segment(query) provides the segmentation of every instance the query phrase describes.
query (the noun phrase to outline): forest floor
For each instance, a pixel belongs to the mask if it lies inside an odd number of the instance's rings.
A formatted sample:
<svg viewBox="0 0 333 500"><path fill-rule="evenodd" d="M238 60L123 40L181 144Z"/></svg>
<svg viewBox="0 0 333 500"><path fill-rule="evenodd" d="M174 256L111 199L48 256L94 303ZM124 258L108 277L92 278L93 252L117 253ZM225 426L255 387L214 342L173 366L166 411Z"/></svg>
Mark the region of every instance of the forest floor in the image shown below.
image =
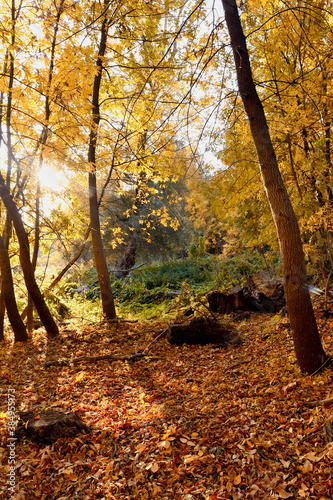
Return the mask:
<svg viewBox="0 0 333 500"><path fill-rule="evenodd" d="M331 398L333 373L331 366L316 376L303 376L296 365L287 317L254 314L237 327L244 341L241 346L222 349L209 346L171 346L163 335L149 347L149 357L132 362L116 361L82 362L68 366L43 366L44 361L108 353L125 356L142 350L166 328L165 324L149 322L85 325L66 324L57 340L47 340L41 328L26 345L6 341L1 346L0 366L2 383L0 456L4 473L0 479L0 499L91 500L97 499L160 500L188 500L304 498L326 500L333 498L333 444L324 444L323 425L333 414L333 403L308 406L309 402ZM15 389L16 411L59 407L74 412L93 429L91 433L73 438L64 438L49 446L22 439L15 444L16 494L9 493L6 475L8 471L7 389ZM333 340L331 332L333 321L317 310L317 317L326 353L333 353Z"/></svg>

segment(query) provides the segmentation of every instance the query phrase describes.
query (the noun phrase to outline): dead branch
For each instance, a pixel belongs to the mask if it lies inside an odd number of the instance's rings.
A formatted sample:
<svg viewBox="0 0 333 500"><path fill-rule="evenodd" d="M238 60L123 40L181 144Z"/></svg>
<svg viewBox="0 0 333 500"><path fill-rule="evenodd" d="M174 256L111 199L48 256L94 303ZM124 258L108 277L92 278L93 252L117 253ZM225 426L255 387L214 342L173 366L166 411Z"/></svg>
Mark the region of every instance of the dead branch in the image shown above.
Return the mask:
<svg viewBox="0 0 333 500"><path fill-rule="evenodd" d="M333 403L333 398L328 398L328 399L312 401L308 402L305 402L305 405L311 407L319 406L324 404Z"/></svg>
<svg viewBox="0 0 333 500"><path fill-rule="evenodd" d="M142 355L150 348L153 343L154 343L160 338L164 335L166 335L168 331L168 326L167 328L163 330L160 334L149 343L142 352Z"/></svg>
<svg viewBox="0 0 333 500"><path fill-rule="evenodd" d="M240 365L249 363L251 362L253 358L249 359L251 360L247 360L241 361L232 365L229 367L227 367L228 369L229 370L234 368Z"/></svg>
<svg viewBox="0 0 333 500"><path fill-rule="evenodd" d="M51 366L69 366L83 361L94 362L102 360L109 360L110 362L119 361L135 361L144 358L148 358L154 360L160 358L156 357L152 357L146 354L141 353L137 353L129 356L115 356L111 354L102 355L94 356L82 356L74 358L67 360L63 359L59 360L53 360L47 361L42 365L45 369Z"/></svg>

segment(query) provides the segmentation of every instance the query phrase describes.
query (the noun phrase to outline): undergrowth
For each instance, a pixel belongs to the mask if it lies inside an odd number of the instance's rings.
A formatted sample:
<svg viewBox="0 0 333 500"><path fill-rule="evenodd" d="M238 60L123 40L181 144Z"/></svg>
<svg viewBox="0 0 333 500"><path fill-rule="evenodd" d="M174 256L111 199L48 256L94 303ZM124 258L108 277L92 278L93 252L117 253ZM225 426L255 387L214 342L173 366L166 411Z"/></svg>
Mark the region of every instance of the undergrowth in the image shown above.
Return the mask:
<svg viewBox="0 0 333 500"><path fill-rule="evenodd" d="M256 272L265 269L268 261L272 272L277 269L278 260L275 254L269 254L270 262L266 254L265 261L259 253L254 252L250 255L243 254L227 259L208 254L184 259L161 262L135 269L128 276L118 280L112 276L112 288L119 315L136 318L143 318L176 316L183 308L183 312L193 305L193 297L199 297L200 301L204 301L203 297L210 291L216 289L224 290L244 283L247 277ZM90 268L80 273L81 279L90 290L80 293L71 293L73 289L79 288L80 284L74 273L68 277L67 281L58 291L58 299L61 295L60 302L68 308L68 315L93 320L98 315L100 294L95 275Z"/></svg>

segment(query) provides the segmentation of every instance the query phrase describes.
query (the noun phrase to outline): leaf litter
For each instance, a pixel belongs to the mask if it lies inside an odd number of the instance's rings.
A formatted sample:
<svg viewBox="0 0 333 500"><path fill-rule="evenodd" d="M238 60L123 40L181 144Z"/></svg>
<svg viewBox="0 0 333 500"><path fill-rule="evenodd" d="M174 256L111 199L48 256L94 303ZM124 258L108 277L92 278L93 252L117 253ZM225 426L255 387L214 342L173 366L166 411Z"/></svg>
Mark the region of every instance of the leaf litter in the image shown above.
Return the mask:
<svg viewBox="0 0 333 500"><path fill-rule="evenodd" d="M332 372L331 367L312 377L302 375L296 364L287 319L255 315L238 327L243 340L242 346L216 350L209 346L171 346L163 336L152 342L165 328L166 324L146 322L90 325L83 327L67 326L57 340L47 340L42 330L38 330L27 345L3 342L0 365L3 395L0 408L1 430L0 456L3 470L8 473L7 393L9 388L15 389L17 412L57 407L74 412L92 429L92 433L74 438L64 438L49 446L37 444L25 438L16 443L16 494L9 494L5 473L0 479L0 498L18 500L42 499L179 500L297 499L302 498L327 500L333 497L333 481L332 477L333 445L323 443L323 425L332 414L332 402L311 408L308 403L332 398ZM109 354L128 357L144 350L149 343L148 357L130 362L102 360L44 368L45 361ZM332 343L330 318L319 317L318 321L326 351L330 352Z"/></svg>

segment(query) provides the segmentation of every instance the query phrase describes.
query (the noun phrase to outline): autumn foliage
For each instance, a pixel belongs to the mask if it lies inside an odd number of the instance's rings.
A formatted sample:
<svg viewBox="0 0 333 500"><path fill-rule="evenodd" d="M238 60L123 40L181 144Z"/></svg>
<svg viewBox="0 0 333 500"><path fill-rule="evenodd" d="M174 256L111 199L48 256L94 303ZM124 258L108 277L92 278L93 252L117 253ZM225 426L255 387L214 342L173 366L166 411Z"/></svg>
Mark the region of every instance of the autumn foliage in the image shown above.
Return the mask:
<svg viewBox="0 0 333 500"><path fill-rule="evenodd" d="M5 473L16 477L15 492L9 493L6 476L0 478L1 499L218 500L300 498L327 500L333 497L331 423L331 280L333 271L332 102L332 62L333 24L331 1L257 0L210 2L195 0L122 1L0 0L0 274L0 373L2 380L0 460ZM212 316L205 303L207 292L248 285L250 274L261 269L282 276L278 251L282 254L287 311L271 316L255 315L231 326L243 343L222 349L209 346L171 346L165 336L172 314L182 323L190 314ZM9 430L20 411L43 410L54 406L76 413L93 431L46 445L21 436L15 445L15 468L10 468ZM222 3L236 14L237 27L225 19ZM15 399L15 417L8 409Z"/></svg>

